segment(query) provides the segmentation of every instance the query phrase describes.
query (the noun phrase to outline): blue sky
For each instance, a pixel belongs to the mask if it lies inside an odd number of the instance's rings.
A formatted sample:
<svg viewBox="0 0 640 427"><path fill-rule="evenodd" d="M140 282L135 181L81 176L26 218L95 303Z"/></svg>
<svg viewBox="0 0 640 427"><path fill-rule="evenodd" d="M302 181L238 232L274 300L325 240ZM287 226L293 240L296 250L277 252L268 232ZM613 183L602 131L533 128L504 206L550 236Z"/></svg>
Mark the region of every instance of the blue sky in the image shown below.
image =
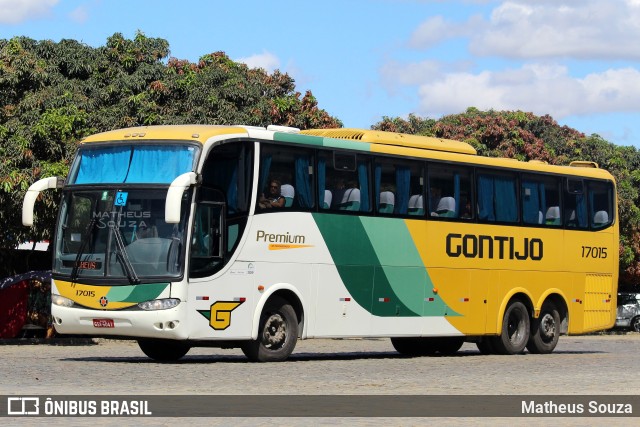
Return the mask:
<svg viewBox="0 0 640 427"><path fill-rule="evenodd" d="M531 111L538 115L549 114L560 123L588 134L596 133L614 144L640 146L640 4L640 0L506 0L325 0L312 2L297 0L176 1L148 0L0 0L0 39L23 36L39 40L75 39L95 47L104 45L108 36L118 32L131 39L139 29L147 36L167 39L173 57L193 61L210 52L225 51L232 59L272 71L277 68L295 77L297 91L311 90L324 110L341 119L346 127L368 128L385 116L406 116L410 113L437 119L446 114L459 113L472 106L482 109Z"/></svg>

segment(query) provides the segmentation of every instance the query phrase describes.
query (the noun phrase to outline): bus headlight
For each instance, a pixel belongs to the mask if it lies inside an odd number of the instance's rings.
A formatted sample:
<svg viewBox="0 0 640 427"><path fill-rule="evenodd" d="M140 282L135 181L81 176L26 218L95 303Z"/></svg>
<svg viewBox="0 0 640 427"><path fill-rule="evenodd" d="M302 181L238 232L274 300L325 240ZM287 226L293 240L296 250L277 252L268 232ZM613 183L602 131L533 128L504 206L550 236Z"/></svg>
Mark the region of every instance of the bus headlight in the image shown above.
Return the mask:
<svg viewBox="0 0 640 427"><path fill-rule="evenodd" d="M139 303L138 306L143 310L151 311L154 310L163 310L170 309L176 307L180 303L180 299L174 298L170 298L166 299L160 299L147 301Z"/></svg>
<svg viewBox="0 0 640 427"><path fill-rule="evenodd" d="M52 294L51 296L51 300L52 304L59 306L66 307L71 307L75 305L74 301L68 298L56 294Z"/></svg>

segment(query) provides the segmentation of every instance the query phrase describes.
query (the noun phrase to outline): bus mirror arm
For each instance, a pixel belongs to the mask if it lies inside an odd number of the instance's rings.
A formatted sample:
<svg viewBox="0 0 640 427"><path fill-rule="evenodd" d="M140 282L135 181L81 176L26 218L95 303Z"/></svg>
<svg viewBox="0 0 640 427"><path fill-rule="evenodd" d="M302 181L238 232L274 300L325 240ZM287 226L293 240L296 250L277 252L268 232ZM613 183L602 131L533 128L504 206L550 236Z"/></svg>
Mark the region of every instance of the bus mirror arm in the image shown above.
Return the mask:
<svg viewBox="0 0 640 427"><path fill-rule="evenodd" d="M197 183L197 175L193 172L189 172L178 176L174 179L170 185L167 193L165 209L165 222L175 224L180 222L182 195L190 186Z"/></svg>
<svg viewBox="0 0 640 427"><path fill-rule="evenodd" d="M62 188L63 180L56 177L47 177L39 180L31 185L28 189L23 200L22 215L22 222L24 226L32 226L34 221L34 209L35 203L41 191L48 189Z"/></svg>

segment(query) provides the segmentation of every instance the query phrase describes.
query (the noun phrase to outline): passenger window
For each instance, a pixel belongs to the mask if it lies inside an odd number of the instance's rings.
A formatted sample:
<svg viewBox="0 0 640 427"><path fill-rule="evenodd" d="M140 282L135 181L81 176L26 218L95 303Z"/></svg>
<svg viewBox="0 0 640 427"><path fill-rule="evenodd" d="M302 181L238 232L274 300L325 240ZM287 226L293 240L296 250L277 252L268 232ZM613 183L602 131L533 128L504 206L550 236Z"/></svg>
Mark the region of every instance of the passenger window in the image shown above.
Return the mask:
<svg viewBox="0 0 640 427"><path fill-rule="evenodd" d="M566 180L565 191L564 209L563 216L564 222L568 227L575 228L579 228L583 229L588 227L587 208L587 201L584 186L584 182L580 179L569 178Z"/></svg>
<svg viewBox="0 0 640 427"><path fill-rule="evenodd" d="M470 219L474 218L472 194L472 187L471 172L469 168L434 165L428 167L428 208L429 216L437 218L451 218Z"/></svg>
<svg viewBox="0 0 640 427"><path fill-rule="evenodd" d="M512 223L518 221L517 193L516 192L516 178L514 174L504 173L486 173L482 172L478 174L478 181L477 185L478 191L478 218L483 221Z"/></svg>
<svg viewBox="0 0 640 427"><path fill-rule="evenodd" d="M421 162L414 162L400 161L396 159L383 159L376 160L376 165L374 171L374 192L375 204L378 213L389 215L422 215L425 210L419 211L419 202L418 198L422 198L423 192L423 167Z"/></svg>
<svg viewBox="0 0 640 427"><path fill-rule="evenodd" d="M318 163L318 198L320 209L333 210L348 212L371 212L370 194L369 159L365 156L336 152L324 151L319 154Z"/></svg>
<svg viewBox="0 0 640 427"><path fill-rule="evenodd" d="M313 180L313 155L310 151L263 144L261 149L259 185L257 194L258 200L256 206L257 210L264 212L278 210L294 209L307 210L314 207Z"/></svg>
<svg viewBox="0 0 640 427"><path fill-rule="evenodd" d="M522 216L524 224L559 226L562 224L560 212L560 202L559 179L552 177L524 175L521 182Z"/></svg>
<svg viewBox="0 0 640 427"><path fill-rule="evenodd" d="M588 184L590 203L589 204L589 217L591 221L591 225L592 229L601 229L610 225L613 221L613 189L611 183L590 181Z"/></svg>

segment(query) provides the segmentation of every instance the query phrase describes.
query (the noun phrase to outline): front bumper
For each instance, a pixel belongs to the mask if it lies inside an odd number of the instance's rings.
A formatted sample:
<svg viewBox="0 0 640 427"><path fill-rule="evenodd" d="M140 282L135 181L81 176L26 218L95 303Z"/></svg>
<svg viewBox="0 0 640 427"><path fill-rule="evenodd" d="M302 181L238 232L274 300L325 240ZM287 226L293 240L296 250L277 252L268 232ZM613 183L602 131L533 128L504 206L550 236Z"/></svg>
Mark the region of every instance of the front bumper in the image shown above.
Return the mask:
<svg viewBox="0 0 640 427"><path fill-rule="evenodd" d="M188 339L184 302L182 303L173 309L152 311L116 310L100 310L52 305L52 318L56 331L62 334L97 336L121 336L139 338Z"/></svg>

